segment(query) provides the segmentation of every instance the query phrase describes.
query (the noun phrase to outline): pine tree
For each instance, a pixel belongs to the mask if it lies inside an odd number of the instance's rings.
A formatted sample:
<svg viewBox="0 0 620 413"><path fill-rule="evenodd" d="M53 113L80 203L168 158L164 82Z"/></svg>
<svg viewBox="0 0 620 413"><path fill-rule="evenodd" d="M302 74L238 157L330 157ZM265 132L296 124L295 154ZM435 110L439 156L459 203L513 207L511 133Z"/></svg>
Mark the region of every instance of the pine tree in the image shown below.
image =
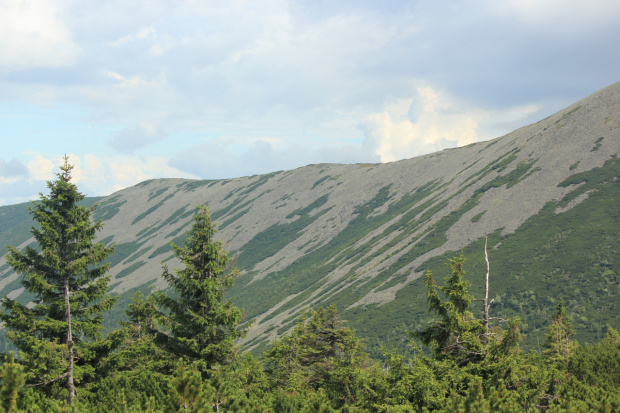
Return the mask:
<svg viewBox="0 0 620 413"><path fill-rule="evenodd" d="M28 372L30 384L39 385L57 384L64 380L68 392L67 401L72 404L76 395L76 382L93 370L87 363L89 357L94 357L92 345L84 340L93 342L101 337L102 312L109 310L115 300L107 295L109 264L99 265L114 249L95 242L96 232L102 228L101 221L92 223L91 216L96 206L89 208L78 204L85 198L71 181L72 167L65 156L56 180L46 183L51 193L47 196L41 195L40 201L29 208L38 226L31 229L39 248L26 247L24 254L10 245L7 261L17 273L24 275L22 283L26 290L34 295L33 306L26 306L8 298L1 299L0 317L9 331L8 336L20 351Z"/></svg>
<svg viewBox="0 0 620 413"><path fill-rule="evenodd" d="M160 292L155 293L155 300L161 307L166 316L169 331L159 333L159 343L163 342L172 353L194 363L206 377L215 365L228 362L236 350L236 340L244 335L245 331L238 327L242 311L233 305L232 300L224 301L224 292L233 285L238 272L228 268L229 258L220 241L213 240L216 230L207 205L199 205L191 229L186 233L187 237L182 248L172 243L174 253L186 268L175 270L176 276L165 265L162 275L171 288L170 293Z"/></svg>

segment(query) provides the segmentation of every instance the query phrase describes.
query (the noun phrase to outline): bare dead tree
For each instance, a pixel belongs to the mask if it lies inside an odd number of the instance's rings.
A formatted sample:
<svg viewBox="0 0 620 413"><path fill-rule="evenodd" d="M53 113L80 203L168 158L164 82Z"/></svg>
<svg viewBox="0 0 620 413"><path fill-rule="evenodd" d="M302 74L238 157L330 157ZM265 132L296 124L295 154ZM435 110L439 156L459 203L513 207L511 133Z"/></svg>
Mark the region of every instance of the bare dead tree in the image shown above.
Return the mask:
<svg viewBox="0 0 620 413"><path fill-rule="evenodd" d="M485 240L485 260L487 265L486 284L485 292L484 307L484 321L486 330L488 335L489 325L489 302L488 304L489 296L489 287L490 269L490 265L489 261L487 248L488 244L488 236Z"/></svg>
<svg viewBox="0 0 620 413"><path fill-rule="evenodd" d="M488 236L485 239L485 258L487 266L486 281L485 295L484 302L484 315L485 337L485 344L487 344L490 331L489 330L489 322L490 318L489 311L490 306L493 301L489 302L489 287L490 269L490 265L487 248L488 244Z"/></svg>

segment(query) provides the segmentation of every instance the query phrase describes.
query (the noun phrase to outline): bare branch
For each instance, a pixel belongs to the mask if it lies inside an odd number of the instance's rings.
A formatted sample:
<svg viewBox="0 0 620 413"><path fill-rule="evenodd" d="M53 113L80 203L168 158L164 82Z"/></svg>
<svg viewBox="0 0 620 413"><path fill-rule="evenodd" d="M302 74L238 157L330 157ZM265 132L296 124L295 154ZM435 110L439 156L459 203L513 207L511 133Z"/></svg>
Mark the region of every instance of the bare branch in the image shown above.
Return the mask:
<svg viewBox="0 0 620 413"><path fill-rule="evenodd" d="M66 378L69 374L69 372L66 372L61 375L49 380L49 381L25 385L24 388L29 388L41 386L45 386L61 379Z"/></svg>

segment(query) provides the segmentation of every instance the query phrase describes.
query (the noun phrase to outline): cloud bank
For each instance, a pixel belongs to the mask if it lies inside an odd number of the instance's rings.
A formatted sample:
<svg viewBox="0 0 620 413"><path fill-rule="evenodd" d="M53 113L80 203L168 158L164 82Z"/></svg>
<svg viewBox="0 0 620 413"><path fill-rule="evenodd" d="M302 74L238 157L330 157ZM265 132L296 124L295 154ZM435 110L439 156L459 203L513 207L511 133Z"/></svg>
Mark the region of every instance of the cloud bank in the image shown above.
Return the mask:
<svg viewBox="0 0 620 413"><path fill-rule="evenodd" d="M388 162L499 136L525 124L539 120L570 103L618 80L620 54L613 52L620 43L620 3L605 0L577 1L438 1L332 2L298 1L225 2L92 0L87 7L78 0L7 0L0 3L0 133L4 151L0 156L0 205L34 197L63 153L74 153L84 171L80 182L91 196L106 194L149 177L228 178L294 168L310 163Z"/></svg>

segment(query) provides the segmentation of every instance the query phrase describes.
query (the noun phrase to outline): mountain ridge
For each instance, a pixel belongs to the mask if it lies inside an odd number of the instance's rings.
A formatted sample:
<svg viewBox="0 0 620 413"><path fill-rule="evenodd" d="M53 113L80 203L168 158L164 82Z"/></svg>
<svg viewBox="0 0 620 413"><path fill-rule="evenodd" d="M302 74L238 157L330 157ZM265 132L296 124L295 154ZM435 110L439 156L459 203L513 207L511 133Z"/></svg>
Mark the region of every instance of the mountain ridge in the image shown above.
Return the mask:
<svg viewBox="0 0 620 413"><path fill-rule="evenodd" d="M386 164L315 164L288 171L224 180L154 179L101 198L95 217L106 223L98 239L118 245L112 261L111 291L127 298L134 290L165 287L160 275L162 261L174 268L177 264L168 242L180 243L193 215L193 205L207 202L218 225L218 235L243 273L230 293L246 311L248 321L255 321L245 342L248 348L260 348L277 335L284 334L304 308L336 302L359 329L363 312L377 314L406 299L402 297L415 284L416 309L424 304L424 290L418 282L427 264L437 258L469 248L489 236L492 249L502 254L503 243L548 207L559 217L583 206L592 197L617 184L618 168L613 162L620 152L620 81L589 96L540 121L495 139ZM0 293L16 298L23 293L4 258L0 258ZM567 183L571 177L599 170L616 177L583 191L589 181ZM19 240L20 249L32 242L27 236L11 236L10 243ZM511 276L508 269L491 282L501 283ZM605 322L618 328L618 315L611 314ZM618 277L617 262L609 269ZM423 318L418 311L409 315Z"/></svg>

